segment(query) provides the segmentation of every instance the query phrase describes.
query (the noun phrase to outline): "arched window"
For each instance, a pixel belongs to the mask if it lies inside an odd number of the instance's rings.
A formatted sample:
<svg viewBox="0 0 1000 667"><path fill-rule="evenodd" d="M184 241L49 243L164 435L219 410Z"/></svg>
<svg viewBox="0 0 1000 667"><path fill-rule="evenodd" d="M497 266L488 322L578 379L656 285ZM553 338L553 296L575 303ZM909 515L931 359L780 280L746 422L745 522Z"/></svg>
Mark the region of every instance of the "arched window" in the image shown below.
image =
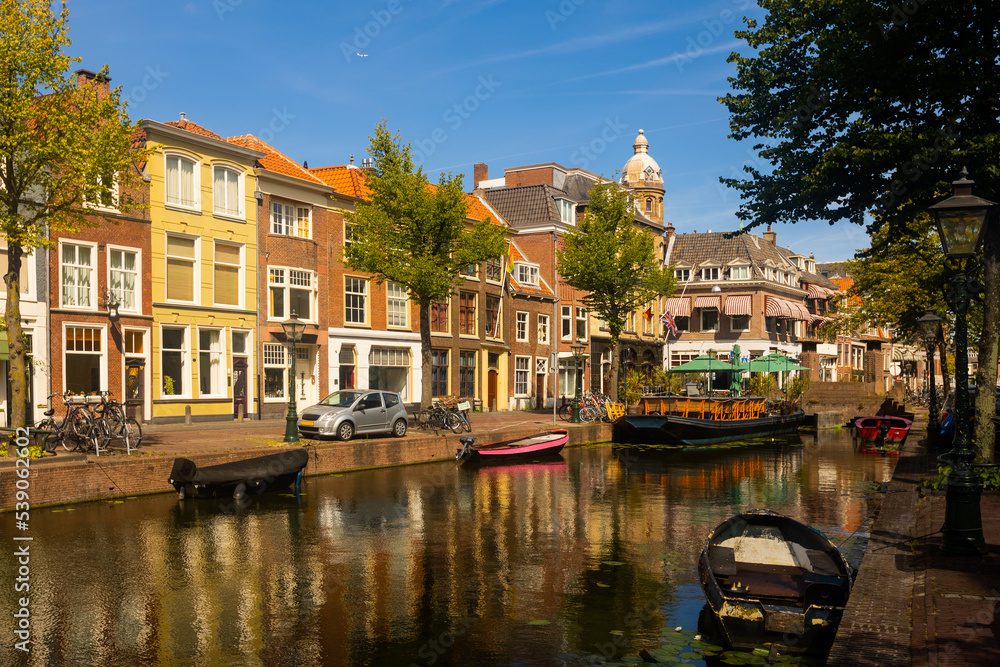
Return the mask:
<svg viewBox="0 0 1000 667"><path fill-rule="evenodd" d="M648 213L652 211L653 200L651 197L647 197L645 201L645 209Z"/></svg>

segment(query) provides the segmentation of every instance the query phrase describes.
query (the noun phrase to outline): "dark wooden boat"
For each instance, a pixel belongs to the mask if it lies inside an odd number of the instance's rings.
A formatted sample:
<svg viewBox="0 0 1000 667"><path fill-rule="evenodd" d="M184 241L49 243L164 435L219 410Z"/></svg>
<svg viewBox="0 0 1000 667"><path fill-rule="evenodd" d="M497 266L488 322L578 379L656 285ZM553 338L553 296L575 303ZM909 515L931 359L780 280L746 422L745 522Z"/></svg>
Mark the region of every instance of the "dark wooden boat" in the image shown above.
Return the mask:
<svg viewBox="0 0 1000 667"><path fill-rule="evenodd" d="M874 446L878 451L893 452L898 452L904 443L913 421L901 417L891 416L858 417L854 422L854 434L862 446Z"/></svg>
<svg viewBox="0 0 1000 667"><path fill-rule="evenodd" d="M478 462L505 461L528 458L535 458L554 455L558 454L568 441L568 431L564 429L555 429L516 439L480 445L474 444L475 436L467 435L460 438L463 447L456 452L456 458L469 462Z"/></svg>
<svg viewBox="0 0 1000 667"><path fill-rule="evenodd" d="M750 510L726 520L709 533L699 560L699 578L722 638L735 649L750 651L761 645L779 645L781 653L825 656L831 647L853 584L853 572L840 551L823 535L814 529L786 516L766 510Z"/></svg>
<svg viewBox="0 0 1000 667"><path fill-rule="evenodd" d="M624 416L614 423L614 442L629 444L659 444L696 446L794 432L802 423L806 415L801 410L786 414L773 414L769 412L769 405L763 397L713 398L673 396L669 397L643 397L641 407L644 414Z"/></svg>
<svg viewBox="0 0 1000 667"><path fill-rule="evenodd" d="M176 457L168 482L172 484L182 498L230 497L241 498L250 493L258 494L267 491L277 491L286 489L294 483L299 486L301 472L308 462L308 452L303 448L296 448L274 454L200 468L192 460Z"/></svg>

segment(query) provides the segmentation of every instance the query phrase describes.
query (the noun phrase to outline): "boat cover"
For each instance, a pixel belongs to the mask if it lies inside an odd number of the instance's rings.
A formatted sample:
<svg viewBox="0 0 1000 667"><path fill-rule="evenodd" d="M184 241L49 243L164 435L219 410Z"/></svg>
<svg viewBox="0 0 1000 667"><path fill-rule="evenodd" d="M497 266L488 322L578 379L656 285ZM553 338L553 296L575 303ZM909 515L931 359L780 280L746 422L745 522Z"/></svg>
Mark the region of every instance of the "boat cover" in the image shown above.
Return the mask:
<svg viewBox="0 0 1000 667"><path fill-rule="evenodd" d="M182 458L175 459L169 482L175 484L217 485L259 479L266 479L297 472L308 464L308 452L303 448L297 448L274 454L200 468L191 460Z"/></svg>

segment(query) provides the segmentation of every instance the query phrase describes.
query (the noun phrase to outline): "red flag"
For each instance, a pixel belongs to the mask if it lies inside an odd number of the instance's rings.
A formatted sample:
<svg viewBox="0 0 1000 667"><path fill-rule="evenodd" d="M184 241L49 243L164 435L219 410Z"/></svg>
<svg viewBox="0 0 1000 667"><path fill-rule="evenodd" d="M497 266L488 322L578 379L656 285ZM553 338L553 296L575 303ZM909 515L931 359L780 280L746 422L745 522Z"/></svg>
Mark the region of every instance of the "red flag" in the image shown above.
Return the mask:
<svg viewBox="0 0 1000 667"><path fill-rule="evenodd" d="M644 312L643 314L646 319L647 323L651 322L652 318L652 313L651 308L647 308Z"/></svg>

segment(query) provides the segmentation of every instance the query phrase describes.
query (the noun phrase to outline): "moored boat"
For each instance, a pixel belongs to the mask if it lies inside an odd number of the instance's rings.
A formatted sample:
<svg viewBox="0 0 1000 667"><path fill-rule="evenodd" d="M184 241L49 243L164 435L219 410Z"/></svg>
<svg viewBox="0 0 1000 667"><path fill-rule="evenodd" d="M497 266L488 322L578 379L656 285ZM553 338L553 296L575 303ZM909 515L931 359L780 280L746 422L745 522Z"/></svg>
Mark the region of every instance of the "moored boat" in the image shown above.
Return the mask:
<svg viewBox="0 0 1000 667"><path fill-rule="evenodd" d="M699 578L722 638L734 649L750 651L761 645L779 645L782 653L825 656L832 644L851 590L853 574L842 553L823 535L811 527L781 514L766 510L749 510L727 519L710 532L699 559Z"/></svg>
<svg viewBox="0 0 1000 667"><path fill-rule="evenodd" d="M180 498L191 497L201 498L229 496L240 499L250 493L258 494L267 491L285 490L295 482L297 488L301 472L308 462L308 452L303 448L296 448L274 454L199 468L192 460L176 457L168 482L178 491Z"/></svg>
<svg viewBox="0 0 1000 667"><path fill-rule="evenodd" d="M880 451L897 451L904 443L912 424L911 420L894 416L874 416L857 418L854 422L854 430L856 438L864 445L875 446Z"/></svg>
<svg viewBox="0 0 1000 667"><path fill-rule="evenodd" d="M568 441L568 431L564 429L555 429L520 438L480 445L476 445L474 436L468 435L459 438L463 446L456 452L456 458L470 462L504 461L527 458L532 458L555 455L559 453Z"/></svg>
<svg viewBox="0 0 1000 667"><path fill-rule="evenodd" d="M804 422L805 414L800 410L785 414L771 412L768 401L761 397L714 398L672 396L668 397L643 397L641 407L643 414L625 416L616 421L614 427L614 442L628 444L662 444L695 446L793 432Z"/></svg>

